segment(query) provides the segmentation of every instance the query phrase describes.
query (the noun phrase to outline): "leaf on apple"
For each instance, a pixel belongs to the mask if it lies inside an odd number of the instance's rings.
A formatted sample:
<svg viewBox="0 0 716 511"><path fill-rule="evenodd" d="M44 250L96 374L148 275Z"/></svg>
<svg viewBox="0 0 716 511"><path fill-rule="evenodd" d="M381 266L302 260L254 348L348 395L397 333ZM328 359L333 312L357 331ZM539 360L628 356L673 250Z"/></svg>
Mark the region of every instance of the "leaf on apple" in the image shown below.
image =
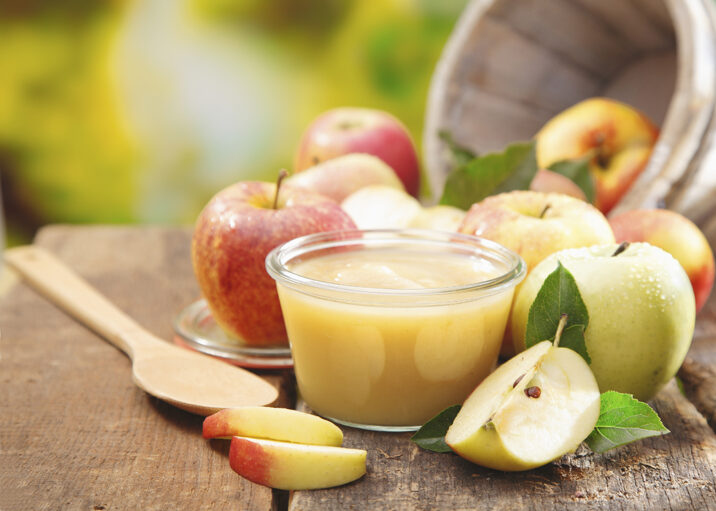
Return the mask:
<svg viewBox="0 0 716 511"><path fill-rule="evenodd" d="M453 164L453 169L466 164L477 157L477 154L470 149L459 144L454 140L450 132L446 130L440 130L437 135L445 145Z"/></svg>
<svg viewBox="0 0 716 511"><path fill-rule="evenodd" d="M454 405L444 410L424 424L410 439L420 447L430 451L442 453L451 452L453 451L445 442L445 436L448 429L461 409L461 405Z"/></svg>
<svg viewBox="0 0 716 511"><path fill-rule="evenodd" d="M670 432L663 424L655 411L647 404L639 401L630 395L613 391L609 391L601 394L600 407L600 415L594 430L585 441L594 452L600 453L645 438L666 434Z"/></svg>
<svg viewBox="0 0 716 511"><path fill-rule="evenodd" d="M567 319L560 337L559 346L569 348L577 352L589 363L591 362L586 346L584 335L589 319L586 306L583 301L576 282L571 273L559 262L557 268L545 279L530 308L525 336L525 344L527 348L545 340L553 341L557 332L561 317L566 314Z"/></svg>
<svg viewBox="0 0 716 511"><path fill-rule="evenodd" d="M502 153L492 153L477 157L453 170L447 177L440 204L453 206L466 210L476 203L491 195L516 190L527 190L538 169L535 150L535 143L531 142L510 144Z"/></svg>
<svg viewBox="0 0 716 511"><path fill-rule="evenodd" d="M586 157L559 161L554 163L547 168L566 177L573 181L584 193L588 202L593 203L596 195L595 187L592 175L589 170L589 164L591 159L591 155Z"/></svg>

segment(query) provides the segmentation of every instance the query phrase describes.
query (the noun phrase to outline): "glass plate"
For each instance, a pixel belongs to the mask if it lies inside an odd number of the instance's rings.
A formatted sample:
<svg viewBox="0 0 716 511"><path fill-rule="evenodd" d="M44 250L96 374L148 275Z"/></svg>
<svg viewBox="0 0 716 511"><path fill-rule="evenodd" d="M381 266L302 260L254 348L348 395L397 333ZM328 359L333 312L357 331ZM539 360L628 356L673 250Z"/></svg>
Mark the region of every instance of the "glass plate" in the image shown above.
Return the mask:
<svg viewBox="0 0 716 511"><path fill-rule="evenodd" d="M201 299L189 305L178 314L174 321L174 328L177 334L176 343L203 353L214 356L243 367L268 369L287 368L294 367L289 347L276 346L264 347L246 346L239 341L228 336L215 322L205 300Z"/></svg>

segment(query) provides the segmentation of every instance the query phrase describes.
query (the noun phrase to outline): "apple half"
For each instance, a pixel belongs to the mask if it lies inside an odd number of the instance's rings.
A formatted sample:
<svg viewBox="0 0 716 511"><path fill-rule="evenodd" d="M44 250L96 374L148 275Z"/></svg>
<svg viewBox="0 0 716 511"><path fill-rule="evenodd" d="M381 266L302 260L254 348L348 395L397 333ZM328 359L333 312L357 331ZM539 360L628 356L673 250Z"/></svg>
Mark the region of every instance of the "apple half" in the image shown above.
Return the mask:
<svg viewBox="0 0 716 511"><path fill-rule="evenodd" d="M334 446L340 446L344 438L341 429L329 421L315 415L285 408L280 408L252 406L237 408L225 409L208 416L203 423L203 437L211 439L216 438L230 438L234 436L243 436L306 444Z"/></svg>
<svg viewBox="0 0 716 511"><path fill-rule="evenodd" d="M241 476L255 483L277 489L295 490L320 489L343 485L362 477L366 471L366 450L339 447L308 445L234 436L231 441L229 459L231 468Z"/></svg>
<svg viewBox="0 0 716 511"><path fill-rule="evenodd" d="M470 461L486 467L504 471L515 471L531 469L548 463L575 449L593 430L600 413L600 393L596 380L584 359L571 349L552 346L550 341L543 341L509 360L500 366L481 383L466 400L446 435L445 441L457 454Z"/></svg>

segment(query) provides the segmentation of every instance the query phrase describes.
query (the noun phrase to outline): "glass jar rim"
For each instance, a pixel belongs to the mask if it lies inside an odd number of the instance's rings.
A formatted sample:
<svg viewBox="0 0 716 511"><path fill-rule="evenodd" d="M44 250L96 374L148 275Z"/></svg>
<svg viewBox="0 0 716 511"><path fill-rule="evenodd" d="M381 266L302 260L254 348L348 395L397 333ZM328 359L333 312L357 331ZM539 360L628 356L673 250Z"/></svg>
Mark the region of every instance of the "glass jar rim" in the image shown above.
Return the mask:
<svg viewBox="0 0 716 511"><path fill-rule="evenodd" d="M391 296L408 298L412 296L418 297L459 294L478 291L486 295L498 292L508 287L515 286L523 279L526 273L526 265L523 259L515 252L493 241L467 234L425 229L354 229L356 230L327 231L301 236L275 247L267 256L265 262L267 272L275 281L293 288L299 288L305 292L306 288L345 294ZM478 282L453 286L415 289L399 289L353 286L319 280L303 276L288 269L287 264L298 257L321 250L367 243L381 242L397 244L407 242L422 243L435 245L442 244L448 247L469 247L469 252L483 257L488 255L504 263L509 269L495 277Z"/></svg>

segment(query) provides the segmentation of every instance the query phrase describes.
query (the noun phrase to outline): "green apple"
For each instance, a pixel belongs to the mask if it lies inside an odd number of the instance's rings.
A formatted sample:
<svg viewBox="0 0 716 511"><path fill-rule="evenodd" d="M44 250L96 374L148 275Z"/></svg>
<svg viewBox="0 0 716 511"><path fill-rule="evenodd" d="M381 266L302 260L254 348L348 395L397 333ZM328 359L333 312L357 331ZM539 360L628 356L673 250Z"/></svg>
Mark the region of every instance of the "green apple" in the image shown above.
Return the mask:
<svg viewBox="0 0 716 511"><path fill-rule="evenodd" d="M612 390L632 394L639 400L646 401L652 398L677 372L689 348L694 330L695 312L694 296L690 281L678 261L664 250L647 243L631 243L623 250L617 251L618 244L597 245L592 247L564 250L551 255L534 267L516 293L510 319L511 332L516 352L525 349L525 334L529 310L546 277L561 263L574 277L589 315L589 323L585 332L586 347L591 359L591 368L602 391Z"/></svg>
<svg viewBox="0 0 716 511"><path fill-rule="evenodd" d="M600 413L600 392L596 381L585 360L573 350L554 346L548 341L544 341L517 355L500 366L481 383L466 400L446 435L446 443L459 455L482 466L505 471L515 471L531 469L548 463L575 449L593 430Z"/></svg>
<svg viewBox="0 0 716 511"><path fill-rule="evenodd" d="M287 490L300 490L326 488L345 484L359 478L366 473L366 450L318 445L309 445L233 436L230 447L229 460L231 468L240 475L253 482L273 488Z"/></svg>
<svg viewBox="0 0 716 511"><path fill-rule="evenodd" d="M234 436L242 436L305 444L340 446L343 440L342 431L334 424L318 416L290 409L259 406L249 406L238 408L225 409L208 416L203 423L203 438L230 438Z"/></svg>
<svg viewBox="0 0 716 511"><path fill-rule="evenodd" d="M391 167L375 156L362 153L353 153L330 159L292 175L286 179L286 184L291 186L298 187L327 196L339 203L352 193L366 186L373 185L383 185L392 187L400 190L404 190L403 184Z"/></svg>

